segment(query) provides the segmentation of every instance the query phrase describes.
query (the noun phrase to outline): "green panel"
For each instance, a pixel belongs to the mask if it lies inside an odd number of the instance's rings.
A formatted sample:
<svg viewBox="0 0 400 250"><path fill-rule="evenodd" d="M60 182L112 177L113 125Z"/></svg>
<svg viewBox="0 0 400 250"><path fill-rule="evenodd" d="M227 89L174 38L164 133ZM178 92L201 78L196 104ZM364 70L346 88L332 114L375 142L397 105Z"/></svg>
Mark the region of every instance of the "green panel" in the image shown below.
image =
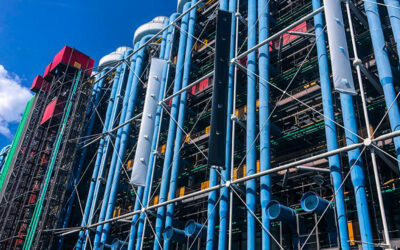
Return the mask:
<svg viewBox="0 0 400 250"><path fill-rule="evenodd" d="M35 96L33 96L29 102L27 104L20 123L17 130L16 134L14 138L9 152L6 158L5 164L4 165L3 170L0 176L0 190L4 189L3 188L3 185L6 177L12 160L21 138L21 135L23 131L32 106Z"/></svg>

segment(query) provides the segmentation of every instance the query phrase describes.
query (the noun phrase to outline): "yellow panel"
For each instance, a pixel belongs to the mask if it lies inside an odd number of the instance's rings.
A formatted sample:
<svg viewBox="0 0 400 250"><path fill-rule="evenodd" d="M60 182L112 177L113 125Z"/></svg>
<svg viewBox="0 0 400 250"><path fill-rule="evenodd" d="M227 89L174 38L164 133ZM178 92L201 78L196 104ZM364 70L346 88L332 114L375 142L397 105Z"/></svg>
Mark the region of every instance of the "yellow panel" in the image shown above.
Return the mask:
<svg viewBox="0 0 400 250"><path fill-rule="evenodd" d="M356 244L354 241L355 240L353 228L353 223L350 221L349 220L347 224L348 228L348 231L349 235L350 245L353 246Z"/></svg>
<svg viewBox="0 0 400 250"><path fill-rule="evenodd" d="M207 134L210 133L210 126L207 126L205 129L205 133Z"/></svg>
<svg viewBox="0 0 400 250"><path fill-rule="evenodd" d="M203 190L209 187L209 181L204 181L206 182L202 182L201 185L201 190Z"/></svg>

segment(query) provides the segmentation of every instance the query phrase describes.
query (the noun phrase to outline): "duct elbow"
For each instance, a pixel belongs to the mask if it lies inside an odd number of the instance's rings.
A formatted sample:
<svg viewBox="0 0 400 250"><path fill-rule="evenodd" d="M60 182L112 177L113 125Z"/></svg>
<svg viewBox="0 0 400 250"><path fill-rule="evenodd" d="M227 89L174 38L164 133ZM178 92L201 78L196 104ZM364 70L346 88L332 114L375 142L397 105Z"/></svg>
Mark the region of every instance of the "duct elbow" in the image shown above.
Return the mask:
<svg viewBox="0 0 400 250"><path fill-rule="evenodd" d="M171 240L182 243L185 243L186 241L185 231L172 227L174 226L169 226L167 227L166 227L163 233L164 240Z"/></svg>
<svg viewBox="0 0 400 250"><path fill-rule="evenodd" d="M280 204L279 202L275 200L271 200L268 204L266 208L267 215L268 215L271 220L278 220L289 224L296 223L296 211L291 208L288 207Z"/></svg>

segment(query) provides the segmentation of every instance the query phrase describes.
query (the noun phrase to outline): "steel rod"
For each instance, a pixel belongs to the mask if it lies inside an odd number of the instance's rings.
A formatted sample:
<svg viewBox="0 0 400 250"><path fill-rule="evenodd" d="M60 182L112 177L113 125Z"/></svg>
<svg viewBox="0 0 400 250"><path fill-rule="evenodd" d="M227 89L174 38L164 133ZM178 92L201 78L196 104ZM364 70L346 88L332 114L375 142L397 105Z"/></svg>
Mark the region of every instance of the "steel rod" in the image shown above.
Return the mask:
<svg viewBox="0 0 400 250"><path fill-rule="evenodd" d="M266 171L264 171L244 177L238 179L233 181L227 181L226 184L221 184L202 190L185 195L181 197L176 198L148 207L144 209L146 211L155 209L176 202L198 196L209 192L215 190L219 189L225 186L229 187L232 184L236 184L240 183L284 170L294 167L298 165L308 163L319 159L326 158L333 155L348 151L365 146L369 146L363 143L357 143L334 150L316 155L297 161L285 164ZM60 234L60 236L63 236L78 232L83 229L87 229L95 227L102 224L108 223L129 217L136 214L140 214L141 210L127 213L123 215L118 216L111 219L89 225L84 227ZM400 131L394 131L371 140L371 143L375 143L384 140L392 138L400 135Z"/></svg>

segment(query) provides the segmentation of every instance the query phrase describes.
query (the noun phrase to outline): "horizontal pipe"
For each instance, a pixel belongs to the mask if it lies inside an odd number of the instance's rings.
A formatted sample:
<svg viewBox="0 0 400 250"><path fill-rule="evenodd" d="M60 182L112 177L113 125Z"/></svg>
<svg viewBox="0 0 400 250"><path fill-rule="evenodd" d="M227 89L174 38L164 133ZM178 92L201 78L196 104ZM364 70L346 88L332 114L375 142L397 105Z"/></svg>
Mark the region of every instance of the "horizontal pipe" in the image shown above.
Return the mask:
<svg viewBox="0 0 400 250"><path fill-rule="evenodd" d="M186 241L185 231L173 227L173 226L170 226L166 227L163 233L164 240L171 240L176 241L181 243L185 243Z"/></svg>
<svg viewBox="0 0 400 250"><path fill-rule="evenodd" d="M290 224L296 223L296 211L293 209L286 206L282 205L277 201L275 200L271 200L268 204L266 208L267 212L268 215L271 220L278 220L287 223L292 223Z"/></svg>
<svg viewBox="0 0 400 250"><path fill-rule="evenodd" d="M394 131L371 140L365 139L366 143L358 143L343 147L338 149L323 153L313 156L297 161L285 164L271 169L247 176L238 179L233 181L228 181L224 184L220 184L216 186L210 187L206 189L195 192L176 198L145 208L146 211L155 209L173 203L207 193L221 188L226 186L228 187L232 184L236 184L240 183L263 176L267 175L294 167L300 164L304 164L310 162L320 159L332 156L340 153L345 152L359 148L365 145L368 146L372 143L375 143L398 136L400 136L400 131ZM133 211L102 222L95 223L87 226L84 229L92 228L102 224L108 223L129 217L136 214L138 214L142 211ZM63 236L78 232L83 228L78 228L59 235Z"/></svg>
<svg viewBox="0 0 400 250"><path fill-rule="evenodd" d="M186 223L185 228L185 233L187 237L197 237L199 234L199 237L204 238L206 237L207 233L207 226L205 226L193 220L190 220Z"/></svg>

